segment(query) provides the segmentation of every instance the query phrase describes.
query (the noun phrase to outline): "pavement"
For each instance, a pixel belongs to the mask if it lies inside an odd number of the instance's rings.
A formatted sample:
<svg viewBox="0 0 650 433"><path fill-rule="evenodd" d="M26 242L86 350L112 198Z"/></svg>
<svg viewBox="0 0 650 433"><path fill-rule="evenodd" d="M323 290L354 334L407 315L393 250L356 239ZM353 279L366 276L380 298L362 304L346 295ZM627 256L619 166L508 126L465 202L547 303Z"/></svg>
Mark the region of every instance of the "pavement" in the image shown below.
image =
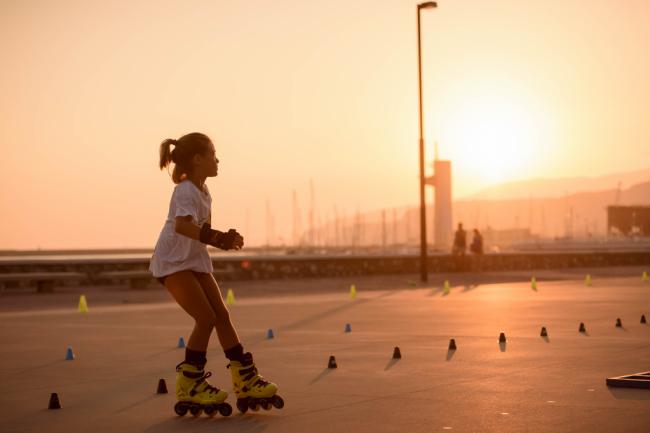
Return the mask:
<svg viewBox="0 0 650 433"><path fill-rule="evenodd" d="M5 293L0 299L0 432L333 432L347 431L362 432L650 432L650 389L607 388L605 378L650 370L650 326L639 323L642 313L650 319L650 282L641 281L641 267L536 272L537 290L532 290L527 273L432 276L430 284L415 283L417 276L353 277L334 279L222 283L222 290L233 288L237 302L228 308L245 349L252 352L261 375L279 385L279 394L285 399L285 408L241 414L234 407L235 395L227 397L235 412L229 417L178 417L174 412L175 365L183 359L184 350L176 347L181 335L186 342L194 322L162 288L132 291L115 288L68 288L55 294ZM211 384L230 390L230 379L223 353L214 335L209 345L207 370L212 371ZM46 409L52 392L58 393L62 409ZM80 293L87 297L89 313L76 311ZM166 381L170 394L155 394L160 378ZM338 369L327 369L329 356L335 355ZM349 285L356 284L357 298L349 298ZM585 270L592 275L592 286L584 285ZM67 347L71 347L76 359L65 361ZM395 346L400 348L402 359L392 359ZM449 278L451 289L446 295L441 286ZM542 325L548 330L548 338L539 337ZM501 331L506 335L506 344L498 344ZM452 337L458 350L447 350ZM588 332L577 332L582 321ZM268 328L273 330L274 339L267 339ZM624 326L614 326L618 317Z"/></svg>

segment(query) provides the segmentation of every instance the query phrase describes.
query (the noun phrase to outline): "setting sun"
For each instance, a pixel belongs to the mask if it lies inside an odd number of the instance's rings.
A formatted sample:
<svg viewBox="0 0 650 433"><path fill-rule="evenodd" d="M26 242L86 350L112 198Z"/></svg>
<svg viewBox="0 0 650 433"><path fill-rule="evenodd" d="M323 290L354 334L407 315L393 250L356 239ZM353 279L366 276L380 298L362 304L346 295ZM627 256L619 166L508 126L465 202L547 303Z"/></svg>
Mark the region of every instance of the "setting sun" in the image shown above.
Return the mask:
<svg viewBox="0 0 650 433"><path fill-rule="evenodd" d="M509 83L497 82L483 82L481 88L468 86L463 93L449 99L449 104L440 121L437 135L442 150L441 157L453 160L456 168L466 176L481 184L491 184L525 176L530 168L544 159L545 149L552 145L550 128L551 120L539 107L534 97L512 88Z"/></svg>

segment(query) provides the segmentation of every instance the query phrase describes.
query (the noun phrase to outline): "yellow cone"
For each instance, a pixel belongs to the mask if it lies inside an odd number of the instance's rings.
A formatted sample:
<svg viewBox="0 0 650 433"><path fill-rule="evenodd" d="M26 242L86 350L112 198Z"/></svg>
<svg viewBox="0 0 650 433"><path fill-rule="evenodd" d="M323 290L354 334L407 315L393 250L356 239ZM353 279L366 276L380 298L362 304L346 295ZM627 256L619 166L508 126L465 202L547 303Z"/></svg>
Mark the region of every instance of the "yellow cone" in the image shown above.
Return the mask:
<svg viewBox="0 0 650 433"><path fill-rule="evenodd" d="M644 271L642 275L642 281L646 282L646 281L650 280L649 279L647 271Z"/></svg>
<svg viewBox="0 0 650 433"><path fill-rule="evenodd" d="M537 291L537 285L535 277L532 277L531 282L531 289Z"/></svg>
<svg viewBox="0 0 650 433"><path fill-rule="evenodd" d="M585 278L585 285L587 286L591 286L592 284L592 280L590 274L587 274Z"/></svg>
<svg viewBox="0 0 650 433"><path fill-rule="evenodd" d="M231 305L233 305L235 302L235 298L234 293L232 289L228 289L226 300L226 304Z"/></svg>
<svg viewBox="0 0 650 433"><path fill-rule="evenodd" d="M350 286L350 291L349 295L351 299L355 299L357 294L355 283Z"/></svg>
<svg viewBox="0 0 650 433"><path fill-rule="evenodd" d="M450 292L450 284L448 280L445 280L444 282L443 289L443 293L444 295L448 295Z"/></svg>
<svg viewBox="0 0 650 433"><path fill-rule="evenodd" d="M86 313L88 312L88 308L86 299L85 295L82 294L80 297L78 307L78 311L82 313Z"/></svg>

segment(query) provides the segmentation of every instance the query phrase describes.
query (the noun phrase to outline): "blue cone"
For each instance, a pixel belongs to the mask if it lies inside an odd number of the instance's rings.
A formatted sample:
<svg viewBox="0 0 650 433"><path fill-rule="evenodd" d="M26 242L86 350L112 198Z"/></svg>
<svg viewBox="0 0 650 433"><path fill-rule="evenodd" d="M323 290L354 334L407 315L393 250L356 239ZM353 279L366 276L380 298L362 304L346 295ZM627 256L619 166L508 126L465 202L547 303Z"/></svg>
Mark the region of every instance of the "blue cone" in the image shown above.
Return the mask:
<svg viewBox="0 0 650 433"><path fill-rule="evenodd" d="M267 335L267 339L273 339L274 337L274 335L272 329L268 329Z"/></svg>
<svg viewBox="0 0 650 433"><path fill-rule="evenodd" d="M351 332L351 326L348 322L345 326L345 332L347 333Z"/></svg>
<svg viewBox="0 0 650 433"><path fill-rule="evenodd" d="M64 359L69 360L74 360L75 356L74 355L71 347L68 347L67 349L66 358Z"/></svg>
<svg viewBox="0 0 650 433"><path fill-rule="evenodd" d="M185 348L185 342L183 337L180 337L178 343L178 348Z"/></svg>

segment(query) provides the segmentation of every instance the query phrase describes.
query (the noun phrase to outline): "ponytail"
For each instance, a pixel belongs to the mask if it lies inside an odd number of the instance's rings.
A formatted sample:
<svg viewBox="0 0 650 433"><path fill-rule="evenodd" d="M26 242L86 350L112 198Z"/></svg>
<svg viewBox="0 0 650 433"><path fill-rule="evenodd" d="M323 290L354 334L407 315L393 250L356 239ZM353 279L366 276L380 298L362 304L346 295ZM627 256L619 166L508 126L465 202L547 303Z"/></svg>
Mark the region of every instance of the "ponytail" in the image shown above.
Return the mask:
<svg viewBox="0 0 650 433"><path fill-rule="evenodd" d="M170 149L171 144L176 145L177 141L174 139L166 139L161 143L159 152L160 158L159 166L161 170L169 165L173 161L172 156L172 152Z"/></svg>

